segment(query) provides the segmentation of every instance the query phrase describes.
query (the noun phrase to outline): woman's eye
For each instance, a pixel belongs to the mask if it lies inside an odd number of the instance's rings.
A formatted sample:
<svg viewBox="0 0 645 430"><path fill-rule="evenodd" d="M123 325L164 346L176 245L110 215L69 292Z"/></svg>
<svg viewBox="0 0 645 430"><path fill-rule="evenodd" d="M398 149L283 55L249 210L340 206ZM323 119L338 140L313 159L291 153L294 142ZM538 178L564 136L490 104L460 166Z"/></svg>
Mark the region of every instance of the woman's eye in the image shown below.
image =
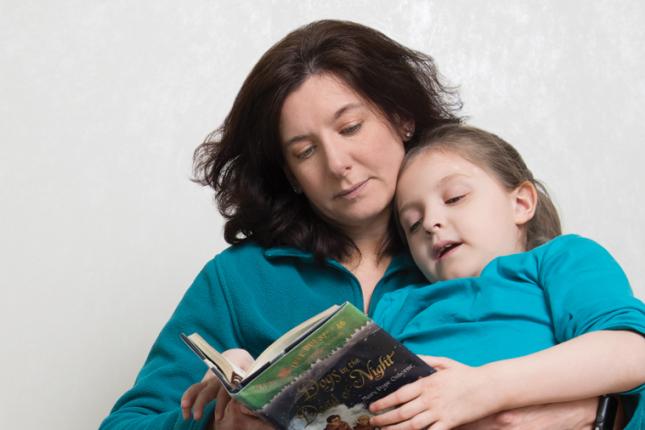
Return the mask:
<svg viewBox="0 0 645 430"><path fill-rule="evenodd" d="M296 155L298 159L303 160L308 158L312 155L314 151L314 147L313 146L309 146L302 151L300 152Z"/></svg>
<svg viewBox="0 0 645 430"><path fill-rule="evenodd" d="M354 134L359 131L362 125L362 123L356 123L356 124L346 127L340 130L340 134L345 136L349 136Z"/></svg>
<svg viewBox="0 0 645 430"><path fill-rule="evenodd" d="M464 195L460 195L449 198L445 200L445 204L452 204L456 203L465 197L465 193Z"/></svg>

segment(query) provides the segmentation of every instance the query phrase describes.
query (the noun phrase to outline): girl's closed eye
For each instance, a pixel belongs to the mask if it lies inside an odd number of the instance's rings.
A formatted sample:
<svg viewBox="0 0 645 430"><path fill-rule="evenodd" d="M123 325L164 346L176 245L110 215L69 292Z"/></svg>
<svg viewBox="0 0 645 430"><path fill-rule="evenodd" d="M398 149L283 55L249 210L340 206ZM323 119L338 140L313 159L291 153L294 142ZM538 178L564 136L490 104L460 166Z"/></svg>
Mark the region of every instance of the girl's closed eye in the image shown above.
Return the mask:
<svg viewBox="0 0 645 430"><path fill-rule="evenodd" d="M408 233L412 233L418 229L422 222L422 215L419 211L411 209L407 209L399 213L400 224Z"/></svg>
<svg viewBox="0 0 645 430"><path fill-rule="evenodd" d="M410 233L413 233L418 230L418 229L421 225L421 219L420 219L416 221L412 223L411 223L408 229Z"/></svg>
<svg viewBox="0 0 645 430"><path fill-rule="evenodd" d="M464 198L465 198L467 194L460 194L450 197L446 198L444 202L448 205L454 204L460 201Z"/></svg>

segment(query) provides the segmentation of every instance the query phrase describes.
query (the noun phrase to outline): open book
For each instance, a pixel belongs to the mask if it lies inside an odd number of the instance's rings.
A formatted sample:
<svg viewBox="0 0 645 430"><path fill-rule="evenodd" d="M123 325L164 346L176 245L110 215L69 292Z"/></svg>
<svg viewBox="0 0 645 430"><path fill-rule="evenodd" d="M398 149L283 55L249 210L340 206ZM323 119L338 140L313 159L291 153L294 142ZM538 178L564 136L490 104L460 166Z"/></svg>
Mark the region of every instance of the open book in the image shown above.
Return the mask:
<svg viewBox="0 0 645 430"><path fill-rule="evenodd" d="M197 332L187 336L184 333L180 335L184 341L205 363L218 377L228 392L232 394L236 392L257 374L262 371L265 367L287 352L301 340L314 330L338 310L339 306L335 305L301 323L287 332L275 341L260 354L249 369L243 370L213 348Z"/></svg>
<svg viewBox="0 0 645 430"><path fill-rule="evenodd" d="M250 409L264 416L280 428L293 429L322 430L326 428L329 418L346 422L350 427L363 422L371 415L367 408L369 404L406 384L433 373L433 369L370 320L365 314L349 303L330 308L300 324L283 335L258 356L252 367L245 372L214 349L198 334L182 335L182 339L211 369L231 395Z"/></svg>

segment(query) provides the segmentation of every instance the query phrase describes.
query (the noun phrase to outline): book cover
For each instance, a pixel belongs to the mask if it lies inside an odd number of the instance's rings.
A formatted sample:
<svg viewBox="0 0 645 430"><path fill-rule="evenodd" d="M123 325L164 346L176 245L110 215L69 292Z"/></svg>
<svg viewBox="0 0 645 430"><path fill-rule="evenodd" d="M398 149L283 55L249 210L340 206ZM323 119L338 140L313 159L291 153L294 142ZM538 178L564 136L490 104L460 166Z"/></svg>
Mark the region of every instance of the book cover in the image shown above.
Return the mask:
<svg viewBox="0 0 645 430"><path fill-rule="evenodd" d="M252 410L265 417L279 428L291 430L370 429L368 404L396 390L406 384L433 373L433 369L374 323L362 312L349 303L345 303L323 321L312 326L310 331L291 344L274 359L257 372L242 380L234 390L229 390L232 396Z"/></svg>

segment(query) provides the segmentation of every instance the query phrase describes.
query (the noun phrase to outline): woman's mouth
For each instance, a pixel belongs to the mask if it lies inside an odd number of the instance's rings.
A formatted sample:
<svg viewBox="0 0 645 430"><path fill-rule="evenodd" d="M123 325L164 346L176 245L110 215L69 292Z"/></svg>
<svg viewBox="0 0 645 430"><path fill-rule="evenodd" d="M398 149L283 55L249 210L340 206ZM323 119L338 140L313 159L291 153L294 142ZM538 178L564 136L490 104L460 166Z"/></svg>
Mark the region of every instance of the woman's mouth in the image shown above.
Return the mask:
<svg viewBox="0 0 645 430"><path fill-rule="evenodd" d="M357 198L360 194L369 180L369 178L353 186L346 189L342 190L334 195L334 198L340 198L350 200Z"/></svg>

